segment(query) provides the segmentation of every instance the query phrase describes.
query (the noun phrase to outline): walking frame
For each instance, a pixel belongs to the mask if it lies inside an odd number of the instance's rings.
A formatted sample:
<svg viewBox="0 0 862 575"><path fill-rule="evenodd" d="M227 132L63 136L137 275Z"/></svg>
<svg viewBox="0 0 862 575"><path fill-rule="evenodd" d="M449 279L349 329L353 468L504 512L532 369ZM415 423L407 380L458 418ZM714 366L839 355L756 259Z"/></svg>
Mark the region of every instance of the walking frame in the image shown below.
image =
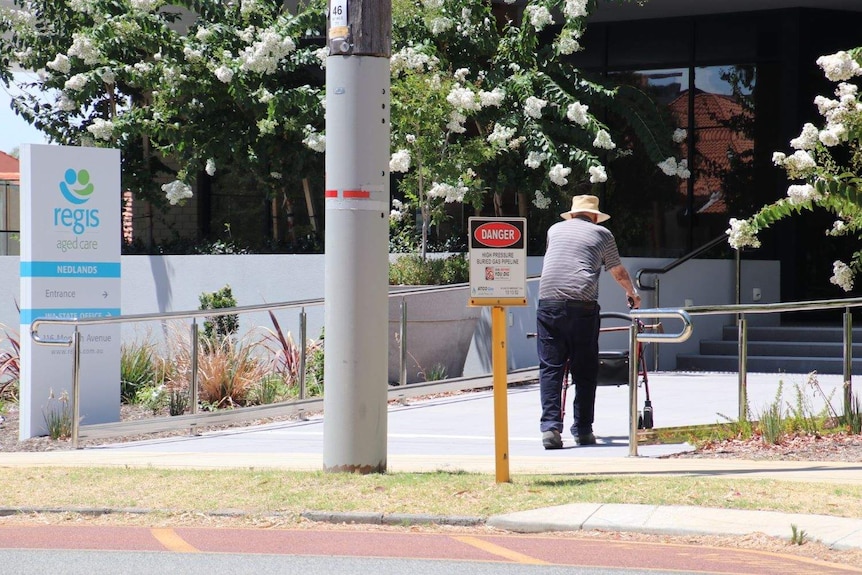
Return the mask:
<svg viewBox="0 0 862 575"><path fill-rule="evenodd" d="M629 384L629 350L617 350L617 351L599 351L599 367L597 379L597 386L620 386ZM654 425L653 410L649 390L648 375L644 353L644 344L638 341L638 378L637 385L643 385L645 392L645 399L643 408L638 417L638 429L652 429ZM569 387L573 385L568 360L564 370L561 394L561 422L565 422L567 392ZM662 323L646 324L637 318L636 323L638 333L642 333L647 330L663 333ZM620 319L630 323L634 320L630 315L616 312L601 312L600 319ZM630 326L600 327L600 333L624 331L629 331ZM527 337L536 337L537 334L531 333Z"/></svg>

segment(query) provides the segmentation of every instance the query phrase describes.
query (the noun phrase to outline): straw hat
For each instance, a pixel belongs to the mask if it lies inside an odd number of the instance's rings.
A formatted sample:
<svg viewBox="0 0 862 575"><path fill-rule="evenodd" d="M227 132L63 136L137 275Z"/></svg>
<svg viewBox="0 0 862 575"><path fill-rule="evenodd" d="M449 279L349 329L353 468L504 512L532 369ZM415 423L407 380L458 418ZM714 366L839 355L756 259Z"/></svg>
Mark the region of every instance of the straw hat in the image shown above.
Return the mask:
<svg viewBox="0 0 862 575"><path fill-rule="evenodd" d="M597 216L596 223L600 223L607 220L611 217L599 210L599 201L598 197L591 195L579 195L572 198L572 207L570 211L560 214L563 219L571 219L575 214L584 213L592 214Z"/></svg>

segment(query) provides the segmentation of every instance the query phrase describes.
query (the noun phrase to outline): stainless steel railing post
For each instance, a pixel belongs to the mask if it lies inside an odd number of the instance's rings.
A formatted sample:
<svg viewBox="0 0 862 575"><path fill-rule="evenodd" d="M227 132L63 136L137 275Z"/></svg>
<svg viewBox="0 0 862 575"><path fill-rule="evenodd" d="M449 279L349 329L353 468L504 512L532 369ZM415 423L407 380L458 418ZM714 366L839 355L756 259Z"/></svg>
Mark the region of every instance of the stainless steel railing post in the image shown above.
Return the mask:
<svg viewBox="0 0 862 575"><path fill-rule="evenodd" d="M78 449L80 414L80 333L76 323L72 336L73 356L72 406L71 437L72 449Z"/></svg>
<svg viewBox="0 0 862 575"><path fill-rule="evenodd" d="M400 313L401 311L399 338L400 343L399 384L402 386L406 385L407 381L407 306L405 298L402 296L400 304Z"/></svg>
<svg viewBox="0 0 862 575"><path fill-rule="evenodd" d="M197 318L192 318L190 337L190 371L191 369L189 393L190 409L192 414L198 414L199 383L198 378L198 358L199 334L197 322Z"/></svg>
<svg viewBox="0 0 862 575"><path fill-rule="evenodd" d="M629 456L634 457L638 455L638 440L637 436L638 426L638 393L637 389L638 369L638 339L637 319L633 317L629 332L629 442Z"/></svg>
<svg viewBox="0 0 862 575"><path fill-rule="evenodd" d="M843 316L843 374L844 412L845 416L851 413L852 395L852 317L849 307L846 307Z"/></svg>
<svg viewBox="0 0 862 575"><path fill-rule="evenodd" d="M659 349L660 347L658 342L653 342L652 350L653 354L653 370L658 371L659 369ZM658 277L656 277L655 282L655 308L660 308L660 281ZM655 323L653 320L651 323Z"/></svg>
<svg viewBox="0 0 862 575"><path fill-rule="evenodd" d="M300 357L299 380L299 399L305 399L306 395L306 386L307 344L307 317L304 306L300 313Z"/></svg>
<svg viewBox="0 0 862 575"><path fill-rule="evenodd" d="M747 321L744 314L740 314L738 322L738 404L739 422L747 421L748 417L747 400Z"/></svg>

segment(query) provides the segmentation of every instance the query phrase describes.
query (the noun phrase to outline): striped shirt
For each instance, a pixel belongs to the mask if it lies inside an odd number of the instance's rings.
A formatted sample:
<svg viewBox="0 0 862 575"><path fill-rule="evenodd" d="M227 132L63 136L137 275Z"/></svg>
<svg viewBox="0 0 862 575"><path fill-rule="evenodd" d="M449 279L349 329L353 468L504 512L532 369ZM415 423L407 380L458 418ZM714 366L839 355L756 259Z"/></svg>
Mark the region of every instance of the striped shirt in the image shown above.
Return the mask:
<svg viewBox="0 0 862 575"><path fill-rule="evenodd" d="M547 248L544 258L538 297L542 299L590 301L598 300L599 278L602 264L607 271L621 264L620 258L614 237L608 229L588 221L576 217L553 224L547 232Z"/></svg>

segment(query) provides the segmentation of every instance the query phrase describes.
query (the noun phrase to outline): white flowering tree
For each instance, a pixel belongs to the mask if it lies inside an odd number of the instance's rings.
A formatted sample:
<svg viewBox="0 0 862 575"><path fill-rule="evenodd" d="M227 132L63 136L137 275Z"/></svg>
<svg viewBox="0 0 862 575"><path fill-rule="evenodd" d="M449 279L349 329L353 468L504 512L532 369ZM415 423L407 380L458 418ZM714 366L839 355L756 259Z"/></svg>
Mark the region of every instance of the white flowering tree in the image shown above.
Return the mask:
<svg viewBox="0 0 862 575"><path fill-rule="evenodd" d="M736 249L761 247L758 233L778 221L805 211L824 210L835 216L832 226L824 232L831 237L848 236L862 237L862 103L858 90L858 77L862 76L862 47L821 57L817 61L827 79L835 83L834 97L817 96L814 101L823 120L817 125L806 122L799 136L789 141L794 153L776 152L772 155L774 164L784 169L791 183L787 189L786 196L764 207L748 219L731 219L727 232L730 245ZM857 250L847 262L835 260L830 281L847 292L853 289L855 276L862 268L862 250Z"/></svg>
<svg viewBox="0 0 862 575"><path fill-rule="evenodd" d="M13 66L30 72L13 104L19 114L59 144L116 147L122 149L123 188L159 205L180 203L191 195L191 186L199 174L228 174L267 195L284 186L288 176L322 172L323 128L320 48L305 39L323 34L325 2L315 0L298 14L289 14L279 0L171 0L14 0L15 8L0 10L0 78L7 85L13 82Z"/></svg>
<svg viewBox="0 0 862 575"><path fill-rule="evenodd" d="M625 123L652 160L656 170L677 177L689 177L685 161L676 162L671 129L655 114L645 113L645 95L633 89L608 87L589 82L567 62L567 56L582 48L578 43L594 0L534 0L522 9L512 1L500 16L483 0L397 0L393 1L392 172L405 172L399 185L408 203L395 205L393 218L403 218L418 211L422 216L422 249L424 254L429 223L435 223L444 215L443 204L455 201L467 203L478 210L491 204L496 215L501 215L501 192L516 189L520 197L520 215L526 215L530 203L540 212L565 206L570 196L608 181L610 161L630 152L631 141L618 145L607 126L592 112L612 109Z"/></svg>

